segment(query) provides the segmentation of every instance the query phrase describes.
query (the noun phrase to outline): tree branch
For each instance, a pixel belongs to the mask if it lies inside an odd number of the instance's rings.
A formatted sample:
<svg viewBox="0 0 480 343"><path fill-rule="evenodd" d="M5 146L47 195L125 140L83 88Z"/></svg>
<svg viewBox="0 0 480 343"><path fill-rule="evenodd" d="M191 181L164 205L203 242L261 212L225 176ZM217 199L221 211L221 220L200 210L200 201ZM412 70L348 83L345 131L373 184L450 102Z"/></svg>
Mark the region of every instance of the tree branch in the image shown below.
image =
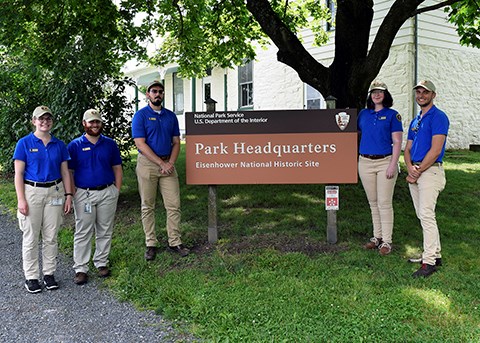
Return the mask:
<svg viewBox="0 0 480 343"><path fill-rule="evenodd" d="M293 68L298 74L301 80L319 89L325 89L325 82L328 78L328 69L317 61L311 55L305 48L298 38L284 23L278 16L272 8L268 0L247 0L247 8L252 15L279 50L277 54L277 60Z"/></svg>
<svg viewBox="0 0 480 343"><path fill-rule="evenodd" d="M417 10L414 12L412 16L426 12L431 11L442 8L443 7L449 6L455 3L462 1L463 0L446 0L446 1L430 6L425 7Z"/></svg>

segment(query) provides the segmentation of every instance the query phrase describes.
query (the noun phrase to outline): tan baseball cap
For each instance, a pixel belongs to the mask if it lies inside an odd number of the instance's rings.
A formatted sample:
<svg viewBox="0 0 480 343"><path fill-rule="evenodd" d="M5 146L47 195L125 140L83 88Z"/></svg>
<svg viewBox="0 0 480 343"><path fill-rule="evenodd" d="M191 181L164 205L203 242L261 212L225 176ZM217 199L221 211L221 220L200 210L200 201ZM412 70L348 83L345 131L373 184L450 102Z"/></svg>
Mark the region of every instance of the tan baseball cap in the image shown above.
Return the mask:
<svg viewBox="0 0 480 343"><path fill-rule="evenodd" d="M379 80L374 80L371 84L369 89L369 93L370 92L374 90L384 90L382 91L388 90L388 89L387 85L383 82Z"/></svg>
<svg viewBox="0 0 480 343"><path fill-rule="evenodd" d="M417 83L417 85L412 89L416 89L420 87L421 87L427 90L427 91L436 92L436 88L432 81L427 80L423 80Z"/></svg>
<svg viewBox="0 0 480 343"><path fill-rule="evenodd" d="M99 112L95 109L90 109L86 111L83 116L83 120L87 122L90 122L94 120L99 120L97 121L103 122L103 121Z"/></svg>
<svg viewBox="0 0 480 343"><path fill-rule="evenodd" d="M163 89L164 89L164 85L159 81L157 80L153 80L155 81L150 82L147 87L147 92L149 92L151 87L155 86L159 86Z"/></svg>
<svg viewBox="0 0 480 343"><path fill-rule="evenodd" d="M42 105L37 107L36 107L33 113L32 118L33 119L38 118L45 114L49 114L53 117L52 111L46 106Z"/></svg>

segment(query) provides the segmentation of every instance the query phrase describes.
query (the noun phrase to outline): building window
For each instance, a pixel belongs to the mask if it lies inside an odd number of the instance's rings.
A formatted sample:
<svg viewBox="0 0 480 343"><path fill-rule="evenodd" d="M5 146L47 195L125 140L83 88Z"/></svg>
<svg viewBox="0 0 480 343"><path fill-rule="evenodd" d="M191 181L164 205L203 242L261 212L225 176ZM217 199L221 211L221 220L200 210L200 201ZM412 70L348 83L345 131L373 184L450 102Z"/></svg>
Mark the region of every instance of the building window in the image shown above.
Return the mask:
<svg viewBox="0 0 480 343"><path fill-rule="evenodd" d="M326 0L326 5L329 10L330 10L331 16L331 22L327 22L326 25L326 31L334 31L335 29L335 27L333 23L335 22L336 12L335 0Z"/></svg>
<svg viewBox="0 0 480 343"><path fill-rule="evenodd" d="M305 84L305 108L308 109L322 109L326 107L324 99L320 92L314 88L307 84Z"/></svg>
<svg viewBox="0 0 480 343"><path fill-rule="evenodd" d="M183 81L182 79L178 77L178 73L174 72L176 73L173 73L173 112L178 115L182 115L184 112L184 96Z"/></svg>
<svg viewBox="0 0 480 343"><path fill-rule="evenodd" d="M248 62L243 66L238 67L239 75L239 99L240 97L239 106L240 108L249 107L253 107L253 62Z"/></svg>

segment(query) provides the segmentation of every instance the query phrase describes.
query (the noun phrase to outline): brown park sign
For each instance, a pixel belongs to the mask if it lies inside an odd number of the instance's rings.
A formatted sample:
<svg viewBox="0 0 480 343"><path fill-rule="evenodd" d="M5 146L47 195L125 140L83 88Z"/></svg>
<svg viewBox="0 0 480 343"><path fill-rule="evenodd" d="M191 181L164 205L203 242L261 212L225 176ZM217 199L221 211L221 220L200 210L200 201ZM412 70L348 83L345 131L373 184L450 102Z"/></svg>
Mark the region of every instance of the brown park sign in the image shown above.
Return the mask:
<svg viewBox="0 0 480 343"><path fill-rule="evenodd" d="M328 110L243 111L229 112L186 112L186 170L187 184L203 184L207 185L226 184L324 184L357 183L357 113L355 109L336 109Z"/></svg>

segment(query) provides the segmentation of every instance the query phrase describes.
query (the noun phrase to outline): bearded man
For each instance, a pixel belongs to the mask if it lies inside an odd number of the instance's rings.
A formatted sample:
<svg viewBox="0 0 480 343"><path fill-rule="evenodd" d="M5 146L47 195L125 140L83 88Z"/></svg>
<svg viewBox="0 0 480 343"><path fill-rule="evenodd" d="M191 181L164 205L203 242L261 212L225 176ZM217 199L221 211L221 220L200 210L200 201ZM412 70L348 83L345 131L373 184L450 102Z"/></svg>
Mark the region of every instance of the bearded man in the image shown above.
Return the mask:
<svg viewBox="0 0 480 343"><path fill-rule="evenodd" d="M162 83L156 80L148 85L146 95L149 104L135 113L132 122L132 134L138 153L136 170L139 192L141 199L141 217L145 235L146 251L144 256L147 261L154 261L157 251L158 241L155 230L155 207L158 189L160 190L166 212L166 229L168 237L168 247L170 251L178 254L183 257L187 256L189 251L182 243L180 229L180 218L181 220L179 182L175 164L180 152L180 135L178 119L174 113L162 106L164 95L164 87Z"/></svg>
<svg viewBox="0 0 480 343"><path fill-rule="evenodd" d="M100 277L106 277L110 275L109 262L108 257L110 252L115 215L118 199L123 177L122 162L119 149L114 140L101 134L103 129L103 123L100 113L94 109L89 109L84 114L82 123L86 133L75 139L67 146L72 160L67 163L76 189L73 197L75 216L74 253L74 267L75 272L74 283L81 285L88 282L88 264L90 260L92 246L91 241L95 232L95 252L93 256L93 263L97 270Z"/></svg>

